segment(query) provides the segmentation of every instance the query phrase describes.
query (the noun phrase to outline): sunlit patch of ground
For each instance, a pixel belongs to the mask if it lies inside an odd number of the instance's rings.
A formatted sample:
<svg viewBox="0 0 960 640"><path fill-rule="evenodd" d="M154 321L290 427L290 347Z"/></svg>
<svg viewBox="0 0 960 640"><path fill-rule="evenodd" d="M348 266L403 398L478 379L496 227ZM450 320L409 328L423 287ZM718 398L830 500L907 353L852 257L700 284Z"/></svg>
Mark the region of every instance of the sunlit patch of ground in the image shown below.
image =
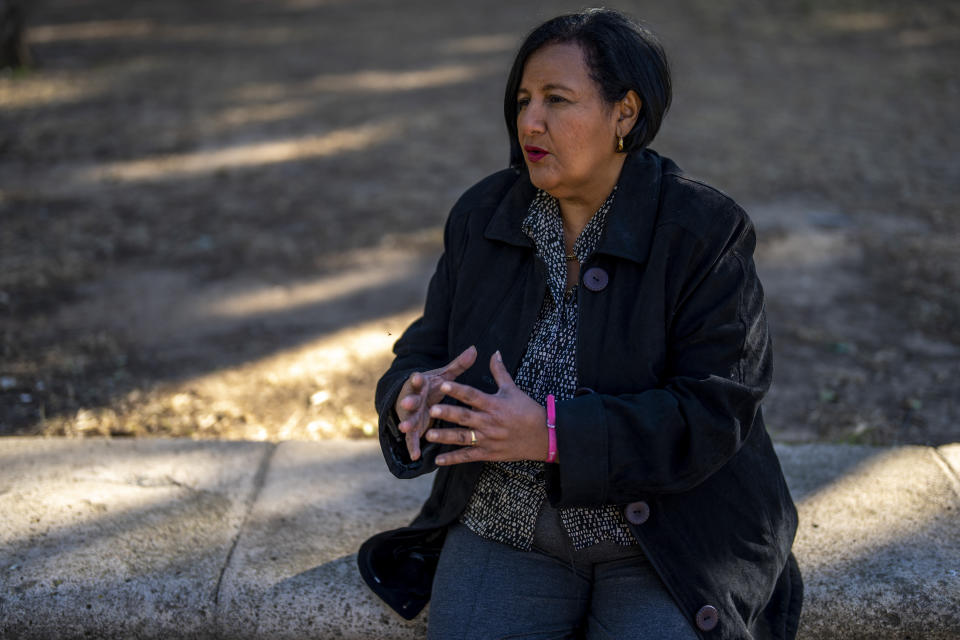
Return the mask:
<svg viewBox="0 0 960 640"><path fill-rule="evenodd" d="M91 435L155 435L258 440L319 439L342 437L368 437L375 434L376 416L373 406L373 391L376 381L392 360L391 348L399 334L415 317L415 313L407 312L348 328L316 340L243 365L150 389L132 391L109 407L85 409L46 421L43 432L49 435L86 436Z"/></svg>

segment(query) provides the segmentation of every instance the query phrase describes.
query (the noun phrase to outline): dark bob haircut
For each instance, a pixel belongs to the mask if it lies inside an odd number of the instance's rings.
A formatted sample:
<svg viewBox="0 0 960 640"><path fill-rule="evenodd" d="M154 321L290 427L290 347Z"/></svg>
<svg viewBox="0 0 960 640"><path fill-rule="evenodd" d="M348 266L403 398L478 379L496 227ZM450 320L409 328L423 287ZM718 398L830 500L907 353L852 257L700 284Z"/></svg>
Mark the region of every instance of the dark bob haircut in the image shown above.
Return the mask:
<svg viewBox="0 0 960 640"><path fill-rule="evenodd" d="M611 104L620 100L632 89L636 91L642 101L641 112L634 127L624 139L624 152L642 151L653 140L669 107L671 99L671 81L668 63L662 46L654 34L617 11L606 9L588 9L578 13L559 16L548 21L533 30L526 38L518 51L507 81L504 100L504 114L510 138L510 165L516 167L524 167L523 153L518 140L517 117L517 95L525 65L530 55L546 45L576 42L584 52L587 66L605 101Z"/></svg>

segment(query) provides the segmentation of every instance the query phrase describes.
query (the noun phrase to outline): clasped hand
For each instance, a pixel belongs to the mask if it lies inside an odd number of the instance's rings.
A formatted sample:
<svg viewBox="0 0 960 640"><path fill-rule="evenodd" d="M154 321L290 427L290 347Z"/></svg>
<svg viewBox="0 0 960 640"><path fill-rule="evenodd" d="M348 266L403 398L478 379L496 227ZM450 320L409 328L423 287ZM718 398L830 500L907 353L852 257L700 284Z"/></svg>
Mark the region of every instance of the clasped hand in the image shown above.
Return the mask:
<svg viewBox="0 0 960 640"><path fill-rule="evenodd" d="M437 457L436 462L440 466L479 461L546 460L548 453L548 438L545 409L516 386L504 365L499 351L492 355L489 366L499 391L488 394L468 385L455 382L456 378L473 365L477 356L476 348L471 346L444 367L410 376L401 389L395 408L401 420L397 428L404 434L411 460L419 460L421 436L429 442L466 445ZM458 424L461 428L435 428L435 419ZM439 404L446 395L459 400L468 406Z"/></svg>

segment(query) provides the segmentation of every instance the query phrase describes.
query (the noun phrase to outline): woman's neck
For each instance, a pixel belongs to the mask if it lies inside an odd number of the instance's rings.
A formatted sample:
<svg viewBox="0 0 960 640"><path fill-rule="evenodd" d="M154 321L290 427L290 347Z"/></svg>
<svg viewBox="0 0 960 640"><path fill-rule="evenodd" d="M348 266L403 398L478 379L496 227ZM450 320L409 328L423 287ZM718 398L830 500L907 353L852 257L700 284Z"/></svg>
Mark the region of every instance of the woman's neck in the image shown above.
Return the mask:
<svg viewBox="0 0 960 640"><path fill-rule="evenodd" d="M572 252L573 246L577 238L585 227L609 196L617 184L626 156L625 154L618 154L615 162L602 178L595 181L588 190L583 190L575 196L566 198L557 198L563 223L565 246L568 254Z"/></svg>

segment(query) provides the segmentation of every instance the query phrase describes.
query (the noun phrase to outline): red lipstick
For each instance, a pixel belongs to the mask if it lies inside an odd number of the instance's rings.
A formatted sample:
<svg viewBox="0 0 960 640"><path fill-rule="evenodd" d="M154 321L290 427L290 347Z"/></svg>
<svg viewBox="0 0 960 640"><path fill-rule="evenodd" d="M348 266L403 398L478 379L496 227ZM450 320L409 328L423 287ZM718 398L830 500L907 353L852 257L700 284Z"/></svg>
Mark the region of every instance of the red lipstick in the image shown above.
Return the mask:
<svg viewBox="0 0 960 640"><path fill-rule="evenodd" d="M541 148L535 146L529 145L525 145L524 150L526 153L529 160L534 163L538 162L550 153Z"/></svg>

